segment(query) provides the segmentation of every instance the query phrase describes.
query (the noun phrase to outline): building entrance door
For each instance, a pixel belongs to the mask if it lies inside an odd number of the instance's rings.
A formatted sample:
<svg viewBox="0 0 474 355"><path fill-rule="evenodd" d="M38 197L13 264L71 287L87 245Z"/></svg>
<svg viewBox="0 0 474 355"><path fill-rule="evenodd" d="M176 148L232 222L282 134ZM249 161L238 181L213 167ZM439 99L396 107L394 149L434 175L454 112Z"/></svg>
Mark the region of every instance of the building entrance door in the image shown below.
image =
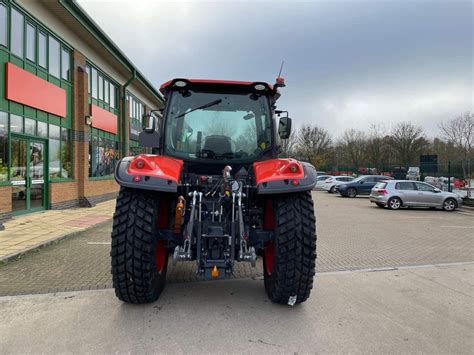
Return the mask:
<svg viewBox="0 0 474 355"><path fill-rule="evenodd" d="M12 191L12 212L16 214L41 210L46 208L46 179L48 170L47 167L46 142L35 139L12 136L11 143L11 160L10 179L13 186Z"/></svg>

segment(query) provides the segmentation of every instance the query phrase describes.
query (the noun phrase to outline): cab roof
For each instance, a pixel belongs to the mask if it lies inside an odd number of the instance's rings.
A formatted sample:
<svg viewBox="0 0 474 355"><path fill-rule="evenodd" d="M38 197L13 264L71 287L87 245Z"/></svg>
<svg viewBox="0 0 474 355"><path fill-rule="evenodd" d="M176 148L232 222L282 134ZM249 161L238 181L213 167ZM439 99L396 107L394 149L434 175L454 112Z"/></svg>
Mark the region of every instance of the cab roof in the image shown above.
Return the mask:
<svg viewBox="0 0 474 355"><path fill-rule="evenodd" d="M199 90L205 90L210 89L218 91L223 90L227 90L239 92L254 92L259 91L263 93L270 93L274 92L273 86L265 82L234 81L226 80L198 79L192 79L176 78L163 83L160 87L161 93L165 95L167 93L172 89L191 88ZM261 86L257 88L258 84Z"/></svg>

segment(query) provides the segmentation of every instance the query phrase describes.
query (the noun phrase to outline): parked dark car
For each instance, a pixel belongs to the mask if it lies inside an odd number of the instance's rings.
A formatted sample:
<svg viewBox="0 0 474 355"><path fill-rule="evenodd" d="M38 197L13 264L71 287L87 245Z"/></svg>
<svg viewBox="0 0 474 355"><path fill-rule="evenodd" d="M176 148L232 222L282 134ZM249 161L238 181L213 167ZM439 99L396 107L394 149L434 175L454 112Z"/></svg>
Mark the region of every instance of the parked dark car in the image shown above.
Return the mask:
<svg viewBox="0 0 474 355"><path fill-rule="evenodd" d="M377 183L382 181L391 180L392 178L387 176L375 175L363 175L346 184L342 184L336 187L337 191L344 197L355 197L358 195L369 195L372 189Z"/></svg>

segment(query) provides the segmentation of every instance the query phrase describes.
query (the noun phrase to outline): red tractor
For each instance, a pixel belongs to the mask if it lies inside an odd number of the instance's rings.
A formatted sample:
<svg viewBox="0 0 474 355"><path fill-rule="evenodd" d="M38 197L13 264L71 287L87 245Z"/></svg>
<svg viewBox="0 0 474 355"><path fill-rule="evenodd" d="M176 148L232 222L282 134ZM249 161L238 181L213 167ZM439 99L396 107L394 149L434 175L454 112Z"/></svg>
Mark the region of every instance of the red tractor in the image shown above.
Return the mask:
<svg viewBox="0 0 474 355"><path fill-rule="evenodd" d="M316 173L311 166L292 159L278 159L280 139L288 139L291 131L291 121L286 111L275 110L280 88L284 86L283 78L278 78L274 86L261 82L250 82L174 79L163 84L160 89L164 96L166 104L161 117L153 112L145 116L145 126L140 135L140 146L149 147L153 153L124 158L116 166L115 177L121 187L117 200L113 224L111 253L113 282L117 298L128 303L143 303L156 301L164 288L169 257L173 264L186 261L195 261L197 274L204 279L218 279L231 277L236 262L248 262L255 267L258 255L263 257L264 282L267 295L273 302L293 305L304 301L310 296L315 272L316 248L315 216L311 191L315 184Z"/></svg>

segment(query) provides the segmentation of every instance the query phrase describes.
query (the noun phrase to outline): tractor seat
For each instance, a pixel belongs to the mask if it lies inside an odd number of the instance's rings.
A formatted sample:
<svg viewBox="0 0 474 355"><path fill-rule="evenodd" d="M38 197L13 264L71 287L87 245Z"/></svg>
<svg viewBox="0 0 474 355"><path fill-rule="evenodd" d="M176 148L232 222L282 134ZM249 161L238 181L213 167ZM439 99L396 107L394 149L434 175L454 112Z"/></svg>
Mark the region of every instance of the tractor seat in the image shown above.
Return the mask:
<svg viewBox="0 0 474 355"><path fill-rule="evenodd" d="M233 153L232 142L230 138L226 136L220 135L211 135L204 138L203 150L209 150L213 152L218 155L222 155L228 153Z"/></svg>

